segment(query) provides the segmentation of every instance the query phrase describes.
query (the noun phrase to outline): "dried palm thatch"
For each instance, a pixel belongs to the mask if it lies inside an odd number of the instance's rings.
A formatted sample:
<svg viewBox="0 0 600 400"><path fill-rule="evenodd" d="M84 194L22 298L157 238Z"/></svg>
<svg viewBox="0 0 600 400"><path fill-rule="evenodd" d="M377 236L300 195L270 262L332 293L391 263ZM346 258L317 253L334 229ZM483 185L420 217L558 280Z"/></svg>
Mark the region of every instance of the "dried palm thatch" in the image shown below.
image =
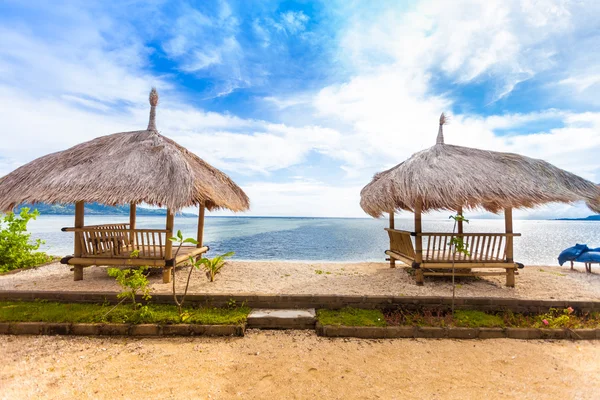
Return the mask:
<svg viewBox="0 0 600 400"><path fill-rule="evenodd" d="M155 117L158 95L154 87L150 94L151 111L148 130L118 133L97 138L66 150L41 157L19 168L0 179L0 211L10 211L16 204L37 202L54 203L95 202L111 205L143 202L148 204L168 207L176 211L187 206L203 204L209 209L225 208L234 211L242 211L249 208L249 198L228 176L173 141L159 134L156 129Z"/></svg>
<svg viewBox="0 0 600 400"><path fill-rule="evenodd" d="M589 181L554 166L545 161L531 158L516 154L496 152L444 144L443 127L447 120L442 113L436 145L413 155L406 161L388 170L376 174L373 179L361 192L361 206L365 212L376 218L393 210L413 210L418 200L422 200L422 211L470 209L481 207L491 212L496 213L505 208L528 208L551 202L559 202L570 203L583 200L595 212L600 213L600 187Z"/></svg>

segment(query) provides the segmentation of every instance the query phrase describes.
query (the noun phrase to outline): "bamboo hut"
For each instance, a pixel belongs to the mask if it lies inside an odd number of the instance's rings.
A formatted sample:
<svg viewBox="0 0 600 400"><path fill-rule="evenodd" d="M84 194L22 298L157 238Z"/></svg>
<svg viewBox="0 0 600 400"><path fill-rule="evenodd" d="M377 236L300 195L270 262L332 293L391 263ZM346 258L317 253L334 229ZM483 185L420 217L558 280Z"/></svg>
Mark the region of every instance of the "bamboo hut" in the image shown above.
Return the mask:
<svg viewBox="0 0 600 400"><path fill-rule="evenodd" d="M10 211L20 203L75 203L75 225L62 230L74 233L74 255L63 258L61 262L74 266L74 280L83 280L83 267L93 265L145 265L163 268L163 282L170 282L172 268L186 261L190 256L197 257L209 250L203 243L204 210L225 209L242 212L250 207L248 197L229 177L172 140L160 134L156 127L156 108L159 96L153 87L149 97L151 107L148 127L144 130L118 133L99 137L66 150L41 157L19 168L0 179L0 211ZM198 206L199 214L196 246L184 246L176 257L170 238L174 231L174 214L182 207ZM87 201L109 205L130 204L129 224L84 225L84 205ZM167 207L165 229L141 229L136 226L136 205L141 203Z"/></svg>
<svg viewBox="0 0 600 400"><path fill-rule="evenodd" d="M414 267L417 284L423 284L424 276L451 276L453 265L459 270L454 275L482 276L497 275L506 275L506 285L513 287L516 265L513 256L513 238L521 235L513 232L512 213L513 208L528 208L551 202L570 203L583 200L595 212L600 212L600 188L593 183L543 161L516 154L496 152L445 144L442 130L447 118L441 114L436 145L412 155L409 159L390 169L379 173L361 191L361 206L366 213L377 218L389 213L389 229L390 249L385 252L390 258L390 266L394 267L397 260ZM433 210L448 210L462 215L463 210L482 208L493 213L505 212L505 233L465 233L460 221L456 233L422 232L421 213ZM414 212L414 232L394 229L394 213L400 210ZM454 237L460 237L467 246L470 254L451 254L449 245ZM486 268L476 273L473 269Z"/></svg>

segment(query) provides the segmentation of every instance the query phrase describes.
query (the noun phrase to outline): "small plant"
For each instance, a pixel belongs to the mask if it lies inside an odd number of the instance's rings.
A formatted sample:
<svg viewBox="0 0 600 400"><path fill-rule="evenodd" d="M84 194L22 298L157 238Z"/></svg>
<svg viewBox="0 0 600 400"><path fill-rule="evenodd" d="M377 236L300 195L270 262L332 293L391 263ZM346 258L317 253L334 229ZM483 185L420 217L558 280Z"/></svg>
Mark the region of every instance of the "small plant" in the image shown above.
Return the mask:
<svg viewBox="0 0 600 400"><path fill-rule="evenodd" d="M231 309L235 308L237 307L237 303L235 299L231 299L231 298L227 301L226 308Z"/></svg>
<svg viewBox="0 0 600 400"><path fill-rule="evenodd" d="M172 269L172 291L174 300L178 307L179 313L183 321L187 315L183 313L183 305L187 294L192 273L194 269L199 269L203 266L207 271L207 275L212 283L213 283L215 275L219 273L225 262L225 258L233 255L235 253L231 252L210 259L204 258L196 259L190 256L188 260L191 266L187 277L185 289L183 294L180 299L177 295L175 281L175 268ZM188 243L197 245L198 241L192 238L183 238L182 232L178 229L177 236L169 238L170 241L178 244L178 246L174 256L176 258L184 243Z"/></svg>
<svg viewBox="0 0 600 400"><path fill-rule="evenodd" d="M567 308L562 310L554 308L550 308L549 312L538 316L537 317L534 323L535 327L544 328L580 328L579 318L575 315L574 310L571 306Z"/></svg>
<svg viewBox="0 0 600 400"><path fill-rule="evenodd" d="M315 273L319 275L323 274L324 272L321 270L315 270Z"/></svg>
<svg viewBox="0 0 600 400"><path fill-rule="evenodd" d="M194 269L199 267L197 261L192 257L188 257L191 264L190 270L187 278L185 290L183 296L179 299L176 292L175 277L175 268L172 268L172 291L174 300L178 308L179 314L181 319L184 320L186 316L183 312L183 306L188 289L191 276ZM168 239L173 242L178 244L177 249L173 258L176 259L179 252L184 243L190 243L196 245L198 244L198 241L192 238L185 238L184 240L181 230L178 229L177 236Z"/></svg>
<svg viewBox="0 0 600 400"><path fill-rule="evenodd" d="M27 234L27 225L30 220L34 220L40 215L38 211L29 212L29 208L23 207L18 214L10 212L0 219L0 272L5 272L16 269L25 267L38 265L51 260L52 258L44 253L37 251L44 242L39 239L31 242L31 234Z"/></svg>
<svg viewBox="0 0 600 400"><path fill-rule="evenodd" d="M234 252L229 252L224 254L216 256L212 259L204 258L199 259L199 263L203 265L206 272L207 277L209 278L210 282L214 282L215 277L220 271L224 265L226 260L225 259L234 255Z"/></svg>
<svg viewBox="0 0 600 400"><path fill-rule="evenodd" d="M141 267L137 269L128 269L122 270L118 268L108 268L108 275L115 278L116 280L122 288L122 292L116 296L122 300L119 304L128 299L130 299L134 309L137 309L136 296L139 292L144 300L148 300L151 298L150 291L148 287L148 279L144 273L147 269L147 267Z"/></svg>
<svg viewBox="0 0 600 400"><path fill-rule="evenodd" d="M452 306L451 304L452 315L454 315L454 308L456 287L455 282L455 257L457 253L461 253L466 256L470 256L470 252L468 250L468 244L464 243L463 236L454 236L457 226L457 222L463 222L470 223L461 213L454 215L450 216L449 218L454 220L453 233L449 244L452 257L452 285L453 289L452 296Z"/></svg>

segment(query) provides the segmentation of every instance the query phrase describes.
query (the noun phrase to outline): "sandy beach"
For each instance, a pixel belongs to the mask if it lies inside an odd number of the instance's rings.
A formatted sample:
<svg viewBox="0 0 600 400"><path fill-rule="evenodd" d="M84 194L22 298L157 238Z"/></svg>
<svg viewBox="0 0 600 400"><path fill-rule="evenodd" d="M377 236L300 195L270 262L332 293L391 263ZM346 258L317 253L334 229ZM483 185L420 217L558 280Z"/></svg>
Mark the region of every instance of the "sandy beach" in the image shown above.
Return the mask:
<svg viewBox="0 0 600 400"><path fill-rule="evenodd" d="M402 268L390 269L388 263L326 263L263 261L229 261L213 283L209 282L203 272L193 271L189 293L266 294L330 294L353 295L434 296L449 296L452 292L451 281L446 278L427 277L424 286L416 286L413 278ZM516 288L506 288L504 277L486 277L482 279L457 279L457 296L576 300L600 300L600 274L596 271L591 274L585 273L583 267L572 270L568 267L527 266L516 278ZM108 277L106 267L90 267L84 269L84 280L75 282L68 266L55 263L41 267L0 276L0 290L111 291L118 291L119 287L113 278ZM163 284L161 273L149 276L153 293L166 293L171 291L171 285ZM183 266L176 274L178 287L183 291L188 268Z"/></svg>
<svg viewBox="0 0 600 400"><path fill-rule="evenodd" d="M163 398L168 399L196 398L211 399L315 399L435 399L499 398L510 399L595 399L600 389L600 344L596 342L496 340L475 341L406 339L390 340L334 339L321 338L308 331L250 331L245 338L175 338L153 339L25 336L0 336L0 357L3 367L0 371L0 398L5 399L65 399Z"/></svg>

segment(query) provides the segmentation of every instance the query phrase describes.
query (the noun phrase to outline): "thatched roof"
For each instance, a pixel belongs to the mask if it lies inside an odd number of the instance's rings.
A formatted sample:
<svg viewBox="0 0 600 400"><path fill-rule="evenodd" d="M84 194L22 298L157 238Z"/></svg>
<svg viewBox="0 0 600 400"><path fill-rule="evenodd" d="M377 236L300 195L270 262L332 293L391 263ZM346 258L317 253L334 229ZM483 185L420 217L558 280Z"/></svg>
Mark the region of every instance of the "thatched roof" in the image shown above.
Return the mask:
<svg viewBox="0 0 600 400"><path fill-rule="evenodd" d="M110 205L133 203L143 203L168 207L174 210L203 203L209 209L225 208L234 211L242 211L249 208L249 198L228 176L173 141L158 133L155 121L156 107L159 96L153 88L150 94L151 112L147 130L117 133L97 138L66 150L41 157L0 178L0 211L10 211L16 204L37 202L54 203L95 202Z"/></svg>
<svg viewBox="0 0 600 400"><path fill-rule="evenodd" d="M570 203L583 200L595 212L600 213L600 187L589 181L554 166L543 160L534 159L517 154L496 152L445 144L442 127L446 121L442 113L436 145L413 155L407 160L388 170L376 174L373 179L361 192L361 206L365 212L376 218L393 210L403 210L412 211L418 199L422 199L422 210L456 210L460 207L465 209L482 208L495 213L507 207L520 208L527 208L551 202L559 202Z"/></svg>

